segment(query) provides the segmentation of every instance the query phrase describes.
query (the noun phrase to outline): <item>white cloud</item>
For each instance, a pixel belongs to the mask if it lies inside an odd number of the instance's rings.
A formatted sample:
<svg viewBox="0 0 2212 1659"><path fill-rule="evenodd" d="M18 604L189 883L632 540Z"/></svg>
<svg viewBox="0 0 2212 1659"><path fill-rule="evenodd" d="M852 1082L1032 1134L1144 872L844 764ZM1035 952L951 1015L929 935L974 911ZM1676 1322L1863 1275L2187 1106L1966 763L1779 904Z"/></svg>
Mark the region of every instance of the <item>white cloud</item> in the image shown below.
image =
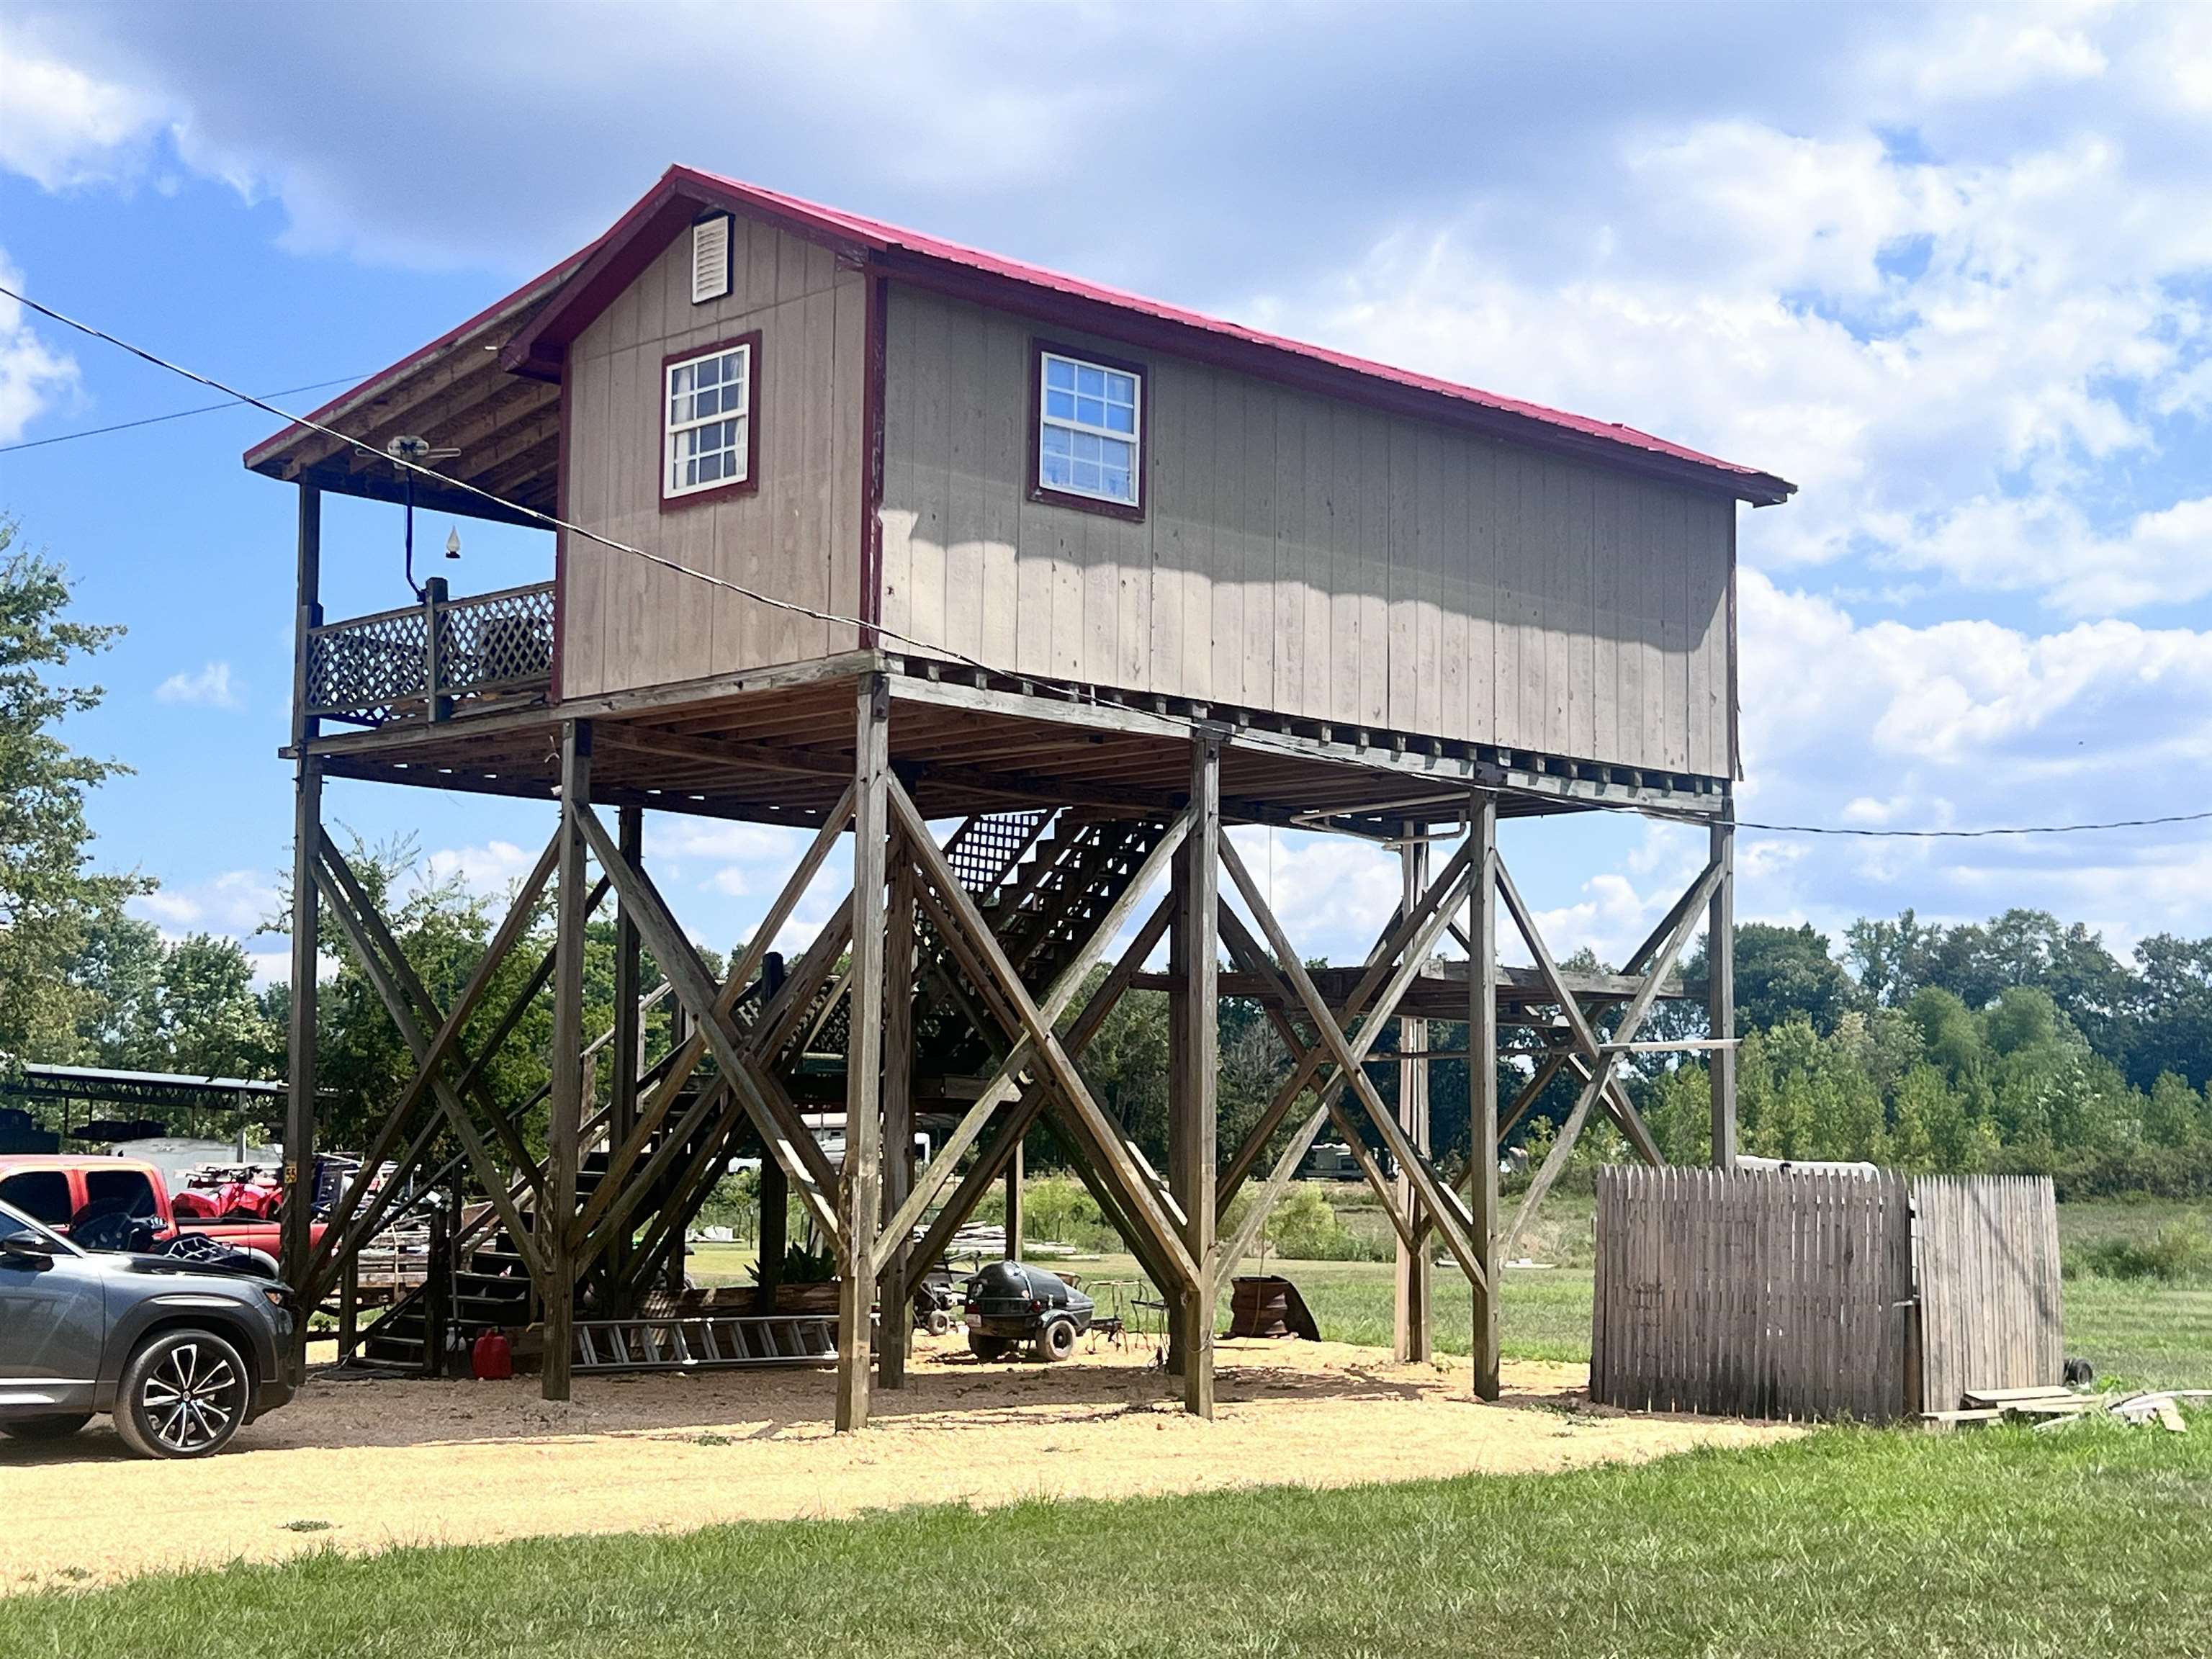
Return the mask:
<svg viewBox="0 0 2212 1659"><path fill-rule="evenodd" d="M166 884L152 892L132 897L127 908L169 933L210 932L246 938L278 911L282 897L265 871L234 868L191 883Z"/></svg>
<svg viewBox="0 0 2212 1659"><path fill-rule="evenodd" d="M0 167L29 178L50 191L111 182L136 170L150 132L159 125L161 111L155 100L131 88L97 78L77 65L49 55L13 30L0 30L0 71L8 85L4 113L0 113Z"/></svg>
<svg viewBox="0 0 2212 1659"><path fill-rule="evenodd" d="M160 683L154 694L156 701L166 703L236 709L242 705L233 683L231 665L223 661L210 661L196 672L179 672Z"/></svg>
<svg viewBox="0 0 2212 1659"><path fill-rule="evenodd" d="M70 355L47 344L30 326L26 308L14 300L0 295L0 444L19 440L33 419L47 409L77 392L80 378L77 365ZM21 276L0 252L0 284L22 291L28 291Z"/></svg>
<svg viewBox="0 0 2212 1659"><path fill-rule="evenodd" d="M2109 465L2156 461L2166 437L2160 412L2196 408L2206 396L2205 316L2192 279L2212 262L2212 175L2142 164L2109 138L2079 133L1990 162L1901 160L1871 132L1815 137L1736 118L1625 139L1618 163L1632 193L1607 203L1603 234L1555 270L1522 270L1513 253L1517 222L1490 212L1386 240L1336 282L1262 306L1287 331L1639 427L1784 474L1802 487L1791 505L1747 520L1744 556L1771 568L1856 557L1938 575L1960 588L2031 591L2066 614L2089 615L2191 599L2212 591L2212 498L2136 485L2135 510L2114 516Z"/></svg>
<svg viewBox="0 0 2212 1659"><path fill-rule="evenodd" d="M503 840L492 840L483 844L432 850L420 863L421 879L431 885L456 880L472 893L494 896L504 894L529 873L537 863L542 849L524 848Z"/></svg>

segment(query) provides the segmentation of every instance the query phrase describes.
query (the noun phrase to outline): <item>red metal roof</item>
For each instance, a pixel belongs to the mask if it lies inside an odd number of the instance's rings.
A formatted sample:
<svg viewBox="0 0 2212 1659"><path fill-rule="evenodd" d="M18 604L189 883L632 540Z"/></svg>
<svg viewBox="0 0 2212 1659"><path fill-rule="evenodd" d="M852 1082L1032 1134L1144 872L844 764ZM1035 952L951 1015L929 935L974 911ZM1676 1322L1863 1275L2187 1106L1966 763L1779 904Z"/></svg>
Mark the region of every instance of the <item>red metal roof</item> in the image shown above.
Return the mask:
<svg viewBox="0 0 2212 1659"><path fill-rule="evenodd" d="M677 165L595 243L409 359L325 407L332 410L559 276L558 291L514 334L501 361L519 372L557 379L561 349L629 283L703 204L763 218L856 258L893 276L946 287L1101 333L1132 336L1136 341L1335 395L1366 398L1394 411L1474 424L1497 434L1721 489L1759 505L1780 502L1796 487L1762 470L1724 460L1621 424L1597 420L1291 339L713 173ZM281 433L248 453L248 463L282 438Z"/></svg>

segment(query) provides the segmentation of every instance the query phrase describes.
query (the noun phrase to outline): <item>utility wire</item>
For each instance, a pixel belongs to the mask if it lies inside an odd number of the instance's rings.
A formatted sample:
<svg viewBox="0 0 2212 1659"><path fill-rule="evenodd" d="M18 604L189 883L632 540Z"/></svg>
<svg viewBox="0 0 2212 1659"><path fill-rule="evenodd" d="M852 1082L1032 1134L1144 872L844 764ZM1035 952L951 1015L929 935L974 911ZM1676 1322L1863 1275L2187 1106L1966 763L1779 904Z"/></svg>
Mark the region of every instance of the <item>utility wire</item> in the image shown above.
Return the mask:
<svg viewBox="0 0 2212 1659"><path fill-rule="evenodd" d="M225 385L0 284L0 294L72 330L113 346L149 363L224 394L232 401L208 410L248 404L289 424L300 426L532 520L763 605L826 623L851 627L956 661L988 674L1002 671L940 643L926 641L882 625L771 596L497 495L489 490L379 448L362 439ZM2212 820L2212 811L2095 823L1957 830L1911 830L1777 823L1737 819L1734 827L1765 832L1886 839L1972 839L2008 836L2089 833ZM1578 800L1577 805L1709 825L1711 819L1620 802ZM1551 794L1508 785L1504 792L1552 803ZM1203 724L1187 716L1159 715L1197 732ZM1103 707L1115 706L1077 687L1074 696Z"/></svg>
<svg viewBox="0 0 2212 1659"><path fill-rule="evenodd" d="M0 445L1 454L125 431L246 404L252 400L234 398L221 402L97 428L68 432L34 440ZM285 396L357 382L364 377L356 374L281 390L266 395L270 397Z"/></svg>

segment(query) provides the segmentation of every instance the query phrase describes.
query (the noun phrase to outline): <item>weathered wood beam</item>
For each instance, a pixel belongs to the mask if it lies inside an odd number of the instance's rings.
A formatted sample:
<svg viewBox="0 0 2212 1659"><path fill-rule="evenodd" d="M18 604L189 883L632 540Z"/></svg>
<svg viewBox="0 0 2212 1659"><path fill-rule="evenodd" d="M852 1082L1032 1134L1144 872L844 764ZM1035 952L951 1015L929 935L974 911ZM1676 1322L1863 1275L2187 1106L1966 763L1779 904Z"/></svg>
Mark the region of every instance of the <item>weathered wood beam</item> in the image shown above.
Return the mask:
<svg viewBox="0 0 2212 1659"><path fill-rule="evenodd" d="M904 829L924 875L952 909L957 930L984 960L999 990L1012 1004L1056 1090L1099 1149L1109 1179L1158 1248L1182 1285L1196 1286L1200 1273L1151 1178L1132 1158L1117 1127L1098 1104L998 944L997 940L929 836L926 822L901 783L893 778L888 789L890 809Z"/></svg>
<svg viewBox="0 0 2212 1659"><path fill-rule="evenodd" d="M884 1151L881 1206L886 1224L899 1212L914 1183L914 1098L916 915L912 862L902 850L893 866L885 931L884 981L882 1109ZM888 1389L904 1388L912 1322L904 1233L895 1234L885 1224L871 1247L880 1258L879 1382Z"/></svg>
<svg viewBox="0 0 2212 1659"><path fill-rule="evenodd" d="M1174 864L1174 950L1178 961L1178 989L1170 994L1170 1018L1177 1038L1171 1056L1169 1107L1171 1191L1183 1211L1183 1243L1200 1271L1178 1297L1178 1345L1186 1413L1209 1419L1214 1413L1213 1340L1215 1211L1218 1073L1218 850L1221 844L1220 744L1218 737L1202 731L1192 738L1188 833Z"/></svg>
<svg viewBox="0 0 2212 1659"><path fill-rule="evenodd" d="M436 1067L442 1065L507 957L534 917L538 900L556 865L557 837L548 845L526 878L448 1015L442 1021L416 1072L365 1152L362 1170L372 1173L385 1163L405 1121L417 1107ZM358 1229L348 1232L369 1185L367 1176L350 1184L326 1221L324 1237L312 1257L307 1285L319 1289L312 1299L319 1302L336 1260L362 1244L406 1185L403 1176L421 1158L434 1132L434 1124L425 1128L392 1180L374 1196ZM512 1022L504 1022L483 1054L495 1053Z"/></svg>
<svg viewBox="0 0 2212 1659"><path fill-rule="evenodd" d="M941 1191L962 1157L982 1133L994 1113L1018 1093L1018 1079L1034 1057L1034 1045L1025 1033L1018 1039L977 1100L947 1137L884 1231L888 1239L904 1240ZM1081 948L1048 987L1039 1008L1048 1021L1056 1023L1090 973L1183 840L1191 819L1187 810L1174 819L1142 866L1097 924Z"/></svg>
<svg viewBox="0 0 2212 1659"><path fill-rule="evenodd" d="M580 817L586 841L624 901L635 909L645 945L670 981L680 1006L696 1024L727 1086L732 1089L769 1148L791 1174L818 1228L835 1243L839 1225L830 1195L836 1180L819 1147L772 1079L768 1079L760 1061L745 1048L715 985L647 875L629 866L595 815L586 809Z"/></svg>
<svg viewBox="0 0 2212 1659"><path fill-rule="evenodd" d="M1043 1113L1051 1096L1045 1084L1033 1081L1026 1088L970 1165L950 1199L942 1206L908 1259L925 1267L940 1258L954 1233L964 1224L1030 1128ZM1080 1056L1127 991L1136 971L1154 950L1170 921L1172 905L1164 901L1139 930L1115 967L1093 994L1063 1040L1071 1056Z"/></svg>
<svg viewBox="0 0 2212 1659"><path fill-rule="evenodd" d="M1502 1256L1510 1260L1520 1237L1565 1167L1592 1104L1603 1094L1620 1058L1618 1053L1597 1053L1583 1088L1545 1161L1528 1188L1500 1247ZM1649 969L1643 988L1623 1011L1612 1035L1617 1042L1631 1041L1656 997L1663 972L1684 946L1720 875L1717 867L1709 866L1692 888L1695 902L1679 908L1675 928ZM1518 899L1500 861L1498 891L1510 907ZM1526 938L1534 935L1533 922L1516 918ZM1540 948L1532 937L1532 950Z"/></svg>
<svg viewBox="0 0 2212 1659"><path fill-rule="evenodd" d="M1495 1401L1500 1395L1500 1310L1503 1285L1497 1235L1500 1205L1498 1143L1500 1138L1497 1064L1497 801L1486 794L1475 805L1468 837L1477 853L1469 889L1468 1073L1471 1142L1468 1182L1471 1231L1485 1268L1482 1282L1472 1287L1472 1352L1474 1391L1479 1399Z"/></svg>
<svg viewBox="0 0 2212 1659"><path fill-rule="evenodd" d="M1321 1040L1347 1079L1351 1089L1394 1158L1408 1173L1416 1194L1432 1213L1447 1244L1471 1281L1482 1279L1481 1263L1468 1231L1468 1218L1456 1194L1440 1180L1400 1128L1324 1001L1232 842L1225 838L1220 843L1221 860L1277 958L1278 966L1297 994ZM1443 919L1431 918L1431 937L1443 930Z"/></svg>
<svg viewBox="0 0 2212 1659"><path fill-rule="evenodd" d="M839 1433L866 1427L871 1410L871 1351L876 1285L874 1249L881 1220L881 1093L887 846L893 831L886 796L890 787L888 687L882 676L862 681L857 696L852 903L852 970L848 1029L844 1161L839 1187L839 1361L835 1426ZM928 838L927 828L908 824L904 834Z"/></svg>
<svg viewBox="0 0 2212 1659"><path fill-rule="evenodd" d="M1472 854L1462 846L1410 915L1401 905L1370 952L1359 980L1340 1006L1337 1017L1341 1024L1368 1017L1370 1006L1378 991L1401 974L1409 987L1436 935L1431 925L1439 911L1447 915L1466 880ZM1279 1088L1268 1108L1224 1172L1218 1188L1219 1203L1230 1204L1297 1098L1328 1057L1326 1049L1317 1043L1294 1066L1291 1073ZM1295 996L1277 975L1273 981L1295 1007ZM1416 939L1425 936L1429 942L1417 954L1413 948Z"/></svg>
<svg viewBox="0 0 2212 1659"><path fill-rule="evenodd" d="M355 912L345 885L336 874L331 860L343 861L326 839L322 849L324 863L318 877L326 902L421 1071L428 1054L429 1040L390 967L380 957L370 925ZM544 1255L508 1193L508 1180L475 1129L467 1108L435 1068L426 1068L434 1097L465 1152L472 1174L514 1236L516 1247L535 1279L543 1280Z"/></svg>
<svg viewBox="0 0 2212 1659"><path fill-rule="evenodd" d="M571 1394L577 1266L574 1231L581 1152L584 1080L582 1073L586 848L580 823L591 800L592 726L589 721L571 720L563 726L553 988L554 1001L549 1062L550 1089L547 1143L548 1178L538 1211L547 1271L543 1292L544 1346L541 1374L541 1396L550 1401L567 1401Z"/></svg>

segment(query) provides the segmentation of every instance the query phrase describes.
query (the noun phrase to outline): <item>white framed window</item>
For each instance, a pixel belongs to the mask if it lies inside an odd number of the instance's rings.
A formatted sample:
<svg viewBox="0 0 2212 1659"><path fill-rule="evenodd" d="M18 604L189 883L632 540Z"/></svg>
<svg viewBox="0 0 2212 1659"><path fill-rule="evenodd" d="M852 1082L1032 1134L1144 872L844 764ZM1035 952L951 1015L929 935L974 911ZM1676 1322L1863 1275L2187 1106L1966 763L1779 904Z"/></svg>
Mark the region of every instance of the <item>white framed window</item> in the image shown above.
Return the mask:
<svg viewBox="0 0 2212 1659"><path fill-rule="evenodd" d="M1142 502L1145 374L1139 366L1100 360L1048 345L1039 345L1036 485L1040 495L1068 497L1131 514L1140 512Z"/></svg>
<svg viewBox="0 0 2212 1659"><path fill-rule="evenodd" d="M754 397L757 377L758 336L755 335L698 353L668 360L665 366L663 501L669 501L708 492L751 485L754 458Z"/></svg>

